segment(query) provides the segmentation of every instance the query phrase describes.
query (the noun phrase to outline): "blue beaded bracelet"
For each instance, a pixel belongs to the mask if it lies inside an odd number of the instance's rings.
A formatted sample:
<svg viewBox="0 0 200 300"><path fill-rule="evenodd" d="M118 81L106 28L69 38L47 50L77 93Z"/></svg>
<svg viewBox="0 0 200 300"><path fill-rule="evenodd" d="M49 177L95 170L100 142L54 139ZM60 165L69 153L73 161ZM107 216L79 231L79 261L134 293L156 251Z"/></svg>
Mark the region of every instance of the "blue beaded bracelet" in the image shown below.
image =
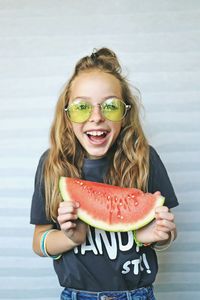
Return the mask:
<svg viewBox="0 0 200 300"><path fill-rule="evenodd" d="M55 260L59 259L62 255L63 254L55 255L49 255L46 248L46 240L49 233L53 231L56 231L56 229L52 229L45 231L42 235L40 241L40 248L42 253L44 257L50 257Z"/></svg>

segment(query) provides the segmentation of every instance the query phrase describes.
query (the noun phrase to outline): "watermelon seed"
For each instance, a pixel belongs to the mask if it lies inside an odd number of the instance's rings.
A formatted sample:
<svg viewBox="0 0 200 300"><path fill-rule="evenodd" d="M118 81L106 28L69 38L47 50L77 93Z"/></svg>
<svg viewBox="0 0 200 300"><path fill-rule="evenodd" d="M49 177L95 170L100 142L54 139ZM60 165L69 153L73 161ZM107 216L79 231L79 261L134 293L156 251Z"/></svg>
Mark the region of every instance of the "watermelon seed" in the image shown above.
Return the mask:
<svg viewBox="0 0 200 300"><path fill-rule="evenodd" d="M125 205L124 203L124 208L129 210L130 212L129 202L131 199L131 198L128 194L127 198L124 199ZM131 202L132 202L132 201L131 200Z"/></svg>
<svg viewBox="0 0 200 300"><path fill-rule="evenodd" d="M119 218L123 219L125 217L122 216Z"/></svg>
<svg viewBox="0 0 200 300"><path fill-rule="evenodd" d="M123 203L125 205L128 205L128 203L130 199L129 195L126 199L125 197Z"/></svg>
<svg viewBox="0 0 200 300"><path fill-rule="evenodd" d="M81 181L80 183L81 187L83 184Z"/></svg>
<svg viewBox="0 0 200 300"><path fill-rule="evenodd" d="M134 202L135 207L136 206L138 205L138 201L136 199Z"/></svg>
<svg viewBox="0 0 200 300"><path fill-rule="evenodd" d="M89 188L87 188L89 194L92 193L92 188L87 187Z"/></svg>

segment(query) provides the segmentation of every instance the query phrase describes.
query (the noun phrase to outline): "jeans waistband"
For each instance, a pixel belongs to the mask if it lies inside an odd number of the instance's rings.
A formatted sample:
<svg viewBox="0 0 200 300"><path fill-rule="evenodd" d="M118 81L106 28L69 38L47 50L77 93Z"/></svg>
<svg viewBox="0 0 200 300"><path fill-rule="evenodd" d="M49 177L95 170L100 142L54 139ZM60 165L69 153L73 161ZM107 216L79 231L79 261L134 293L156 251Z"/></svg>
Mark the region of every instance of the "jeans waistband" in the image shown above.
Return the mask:
<svg viewBox="0 0 200 300"><path fill-rule="evenodd" d="M69 288L65 288L62 293L61 296L61 300L88 300L86 299L93 300L127 300L142 299L155 300L152 287L142 287L144 288L139 288L134 290L126 291L109 291L93 292L81 290L77 290Z"/></svg>

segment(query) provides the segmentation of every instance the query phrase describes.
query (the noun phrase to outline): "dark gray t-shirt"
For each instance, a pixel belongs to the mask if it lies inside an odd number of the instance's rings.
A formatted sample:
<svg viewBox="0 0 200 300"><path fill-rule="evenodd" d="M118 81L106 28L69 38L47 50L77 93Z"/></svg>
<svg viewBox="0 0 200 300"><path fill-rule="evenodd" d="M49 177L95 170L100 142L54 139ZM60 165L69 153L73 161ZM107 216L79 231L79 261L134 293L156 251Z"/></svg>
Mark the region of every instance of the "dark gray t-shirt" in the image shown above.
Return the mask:
<svg viewBox="0 0 200 300"><path fill-rule="evenodd" d="M158 270L156 252L150 247L138 247L135 245L132 232L108 232L90 227L85 243L63 254L61 259L54 261L54 267L58 277L61 286L71 288L90 291L123 290L131 290L137 288L151 285L154 281ZM154 149L150 146L150 170L148 186L149 192L160 191L165 198L165 204L170 208L174 207L178 205L177 199L165 168L160 158ZM37 170L35 180L35 188L32 200L31 215L31 224L50 224L46 217L45 212L44 184L42 178L43 165L47 152L45 152L41 158ZM107 171L109 163L107 157L102 159L94 160L85 159L83 169L83 179L98 182L103 182L103 178ZM59 228L58 224L54 224L55 228Z"/></svg>

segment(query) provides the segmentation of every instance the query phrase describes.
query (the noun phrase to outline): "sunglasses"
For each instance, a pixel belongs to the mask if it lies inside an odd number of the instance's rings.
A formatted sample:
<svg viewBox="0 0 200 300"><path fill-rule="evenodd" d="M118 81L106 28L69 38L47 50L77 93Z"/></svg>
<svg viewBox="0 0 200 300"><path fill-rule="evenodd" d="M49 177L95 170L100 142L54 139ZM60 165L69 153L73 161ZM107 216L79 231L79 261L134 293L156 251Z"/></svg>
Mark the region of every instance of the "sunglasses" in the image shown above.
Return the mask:
<svg viewBox="0 0 200 300"><path fill-rule="evenodd" d="M131 105L128 105L120 99L116 98L109 98L104 101L100 104L97 104L100 108L102 114L106 119L114 122L118 122L122 120L125 116L127 112L131 107ZM67 114L68 117L72 122L77 123L82 123L88 120L90 117L92 113L94 106L85 100L81 99L76 99L76 100L72 102L69 106L65 106L64 110Z"/></svg>

